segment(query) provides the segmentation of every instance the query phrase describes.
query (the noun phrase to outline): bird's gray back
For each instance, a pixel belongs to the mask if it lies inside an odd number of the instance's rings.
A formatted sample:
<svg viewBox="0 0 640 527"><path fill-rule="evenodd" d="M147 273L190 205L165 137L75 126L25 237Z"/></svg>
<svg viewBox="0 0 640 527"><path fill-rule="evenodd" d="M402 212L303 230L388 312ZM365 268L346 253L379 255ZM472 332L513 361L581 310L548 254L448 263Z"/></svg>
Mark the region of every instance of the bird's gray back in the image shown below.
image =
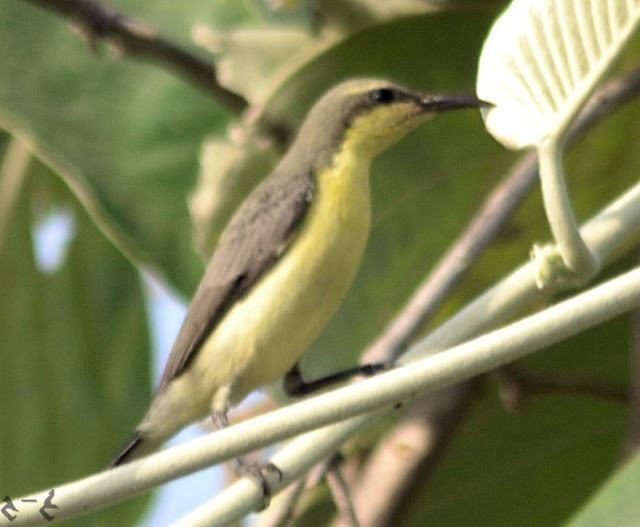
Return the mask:
<svg viewBox="0 0 640 527"><path fill-rule="evenodd" d="M165 368L158 390L162 389L170 380L179 375L188 365L220 320L235 302L243 296L277 260L280 254L285 251L303 220L312 200L315 185L313 171L297 172L284 172L279 169L262 182L249 196L234 215L222 235L205 271L202 281L197 289Z"/></svg>

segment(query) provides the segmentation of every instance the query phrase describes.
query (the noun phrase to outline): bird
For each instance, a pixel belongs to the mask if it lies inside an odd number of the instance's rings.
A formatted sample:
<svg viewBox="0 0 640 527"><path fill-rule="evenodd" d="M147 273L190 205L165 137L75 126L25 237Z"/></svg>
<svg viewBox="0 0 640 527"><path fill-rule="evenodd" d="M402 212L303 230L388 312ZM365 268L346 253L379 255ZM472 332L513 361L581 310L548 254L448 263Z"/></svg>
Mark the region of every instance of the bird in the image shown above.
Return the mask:
<svg viewBox="0 0 640 527"><path fill-rule="evenodd" d="M289 380L298 373L298 361L329 321L341 303L360 266L371 225L370 166L373 159L429 118L450 109L479 107L485 104L473 95L456 94L438 95L423 93L384 79L359 78L342 82L323 95L310 110L290 148L270 175L255 187L233 215L219 239L192 300L148 410L123 448L110 463L111 468L150 453L185 426L210 415L217 426L227 425L227 411L258 388L283 376Z"/></svg>

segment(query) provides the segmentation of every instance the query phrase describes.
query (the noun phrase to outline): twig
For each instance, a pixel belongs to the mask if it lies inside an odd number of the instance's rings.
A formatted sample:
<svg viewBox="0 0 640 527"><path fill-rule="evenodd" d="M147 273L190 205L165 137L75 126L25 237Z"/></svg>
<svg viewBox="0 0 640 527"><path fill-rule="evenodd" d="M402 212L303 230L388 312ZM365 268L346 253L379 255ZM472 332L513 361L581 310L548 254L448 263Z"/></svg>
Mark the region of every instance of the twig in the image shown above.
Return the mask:
<svg viewBox="0 0 640 527"><path fill-rule="evenodd" d="M113 43L127 56L157 64L161 66L213 96L231 112L238 114L246 108L248 103L243 97L223 87L218 83L215 66L160 35L156 29L147 23L130 18L110 7L106 6L95 0L23 0L29 3L42 7L73 20L88 36L91 44L97 39L103 39Z"/></svg>
<svg viewBox="0 0 640 527"><path fill-rule="evenodd" d="M358 520L350 490L341 472L340 466L341 456L335 455L329 464L326 475L327 481L333 497L334 502L338 510L341 521L340 525L347 527L358 527L361 525Z"/></svg>
<svg viewBox="0 0 640 527"><path fill-rule="evenodd" d="M524 404L529 397L537 395L563 394L572 395L584 395L624 403L628 402L627 390L615 387L596 379L581 376L555 375L525 371L510 364L493 372L492 376L498 383L500 395L504 405L511 411L516 411Z"/></svg>

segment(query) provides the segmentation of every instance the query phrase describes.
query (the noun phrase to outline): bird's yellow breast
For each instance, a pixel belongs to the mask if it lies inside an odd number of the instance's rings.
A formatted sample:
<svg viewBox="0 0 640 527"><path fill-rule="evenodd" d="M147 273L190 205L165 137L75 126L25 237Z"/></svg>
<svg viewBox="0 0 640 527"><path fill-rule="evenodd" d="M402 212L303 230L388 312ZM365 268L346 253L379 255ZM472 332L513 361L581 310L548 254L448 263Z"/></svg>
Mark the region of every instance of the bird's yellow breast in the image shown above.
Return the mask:
<svg viewBox="0 0 640 527"><path fill-rule="evenodd" d="M315 194L299 231L287 250L278 261L224 317L204 344L191 367L172 383L181 400L199 407L202 414L206 413L217 392L221 401L234 404L265 383L275 380L291 369L328 322L342 301L359 267L370 229L370 202L368 162L362 162L350 148L343 148L329 168L317 174ZM217 408L214 402L214 410L223 411L227 408ZM220 393L220 389L227 389L228 393Z"/></svg>

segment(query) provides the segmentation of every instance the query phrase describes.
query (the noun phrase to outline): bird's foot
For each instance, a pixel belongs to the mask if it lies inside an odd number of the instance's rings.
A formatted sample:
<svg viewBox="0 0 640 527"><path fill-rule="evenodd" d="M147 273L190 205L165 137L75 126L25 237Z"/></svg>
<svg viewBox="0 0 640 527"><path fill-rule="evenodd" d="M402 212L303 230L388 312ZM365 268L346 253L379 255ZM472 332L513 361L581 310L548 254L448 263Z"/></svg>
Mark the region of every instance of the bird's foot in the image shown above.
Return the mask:
<svg viewBox="0 0 640 527"><path fill-rule="evenodd" d="M269 506L272 494L269 482L269 476L275 476L279 482L282 481L282 472L273 463L267 462L248 462L242 458L235 459L235 468L236 474L240 477L248 477L255 481L262 491L262 496L263 500L261 510L265 509Z"/></svg>
<svg viewBox="0 0 640 527"><path fill-rule="evenodd" d="M268 479L268 475L276 475L278 482L282 481L282 472L273 463L265 462L250 462L241 457L234 460L235 470L238 477L249 477L257 483L262 492L262 506L260 510L266 509L269 505L272 494ZM215 427L219 430L229 426L228 417L226 412L212 411L211 417Z"/></svg>
<svg viewBox="0 0 640 527"><path fill-rule="evenodd" d="M297 364L283 376L283 387L288 396L304 396L316 392L332 385L352 378L358 375L371 376L392 369L396 366L394 362L389 361L387 362L371 363L363 364L344 370L329 375L312 381L305 381Z"/></svg>

